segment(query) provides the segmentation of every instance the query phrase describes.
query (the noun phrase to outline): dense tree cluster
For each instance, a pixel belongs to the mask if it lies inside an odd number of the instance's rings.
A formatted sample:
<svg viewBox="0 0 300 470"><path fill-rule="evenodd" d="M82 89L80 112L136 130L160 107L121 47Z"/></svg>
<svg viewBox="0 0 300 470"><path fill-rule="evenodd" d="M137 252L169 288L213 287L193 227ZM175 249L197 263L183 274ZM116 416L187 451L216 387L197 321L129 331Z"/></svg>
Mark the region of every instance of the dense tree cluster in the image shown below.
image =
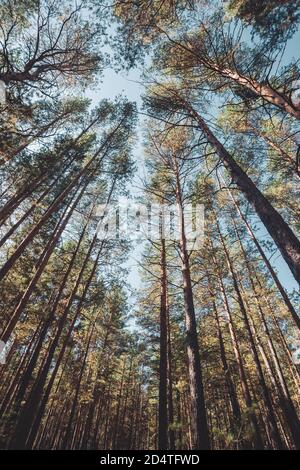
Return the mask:
<svg viewBox="0 0 300 470"><path fill-rule="evenodd" d="M299 21L299 2L172 0L104 1L2 0L0 7L0 179L1 183L0 230L0 298L1 340L5 345L5 360L0 366L0 447L13 449L300 449L300 372L296 349L300 338L299 291L293 287L300 283L299 198L300 154L299 125L300 113L298 61L284 59L284 43L292 40ZM127 238L106 236L105 213L98 208L116 204L119 197L130 194L137 129L143 134L145 175L139 201L161 207L157 220L158 237L144 240L140 265L141 281L133 301L127 276L128 260L136 248ZM124 96L92 103L86 96L90 86L101 87L101 74L107 66L114 67L117 58L117 69L143 64L144 103L139 111ZM205 207L205 230L200 244L191 235L187 209L201 205ZM165 230L174 215L177 225L175 232ZM294 282L290 288L284 280L284 270Z"/></svg>

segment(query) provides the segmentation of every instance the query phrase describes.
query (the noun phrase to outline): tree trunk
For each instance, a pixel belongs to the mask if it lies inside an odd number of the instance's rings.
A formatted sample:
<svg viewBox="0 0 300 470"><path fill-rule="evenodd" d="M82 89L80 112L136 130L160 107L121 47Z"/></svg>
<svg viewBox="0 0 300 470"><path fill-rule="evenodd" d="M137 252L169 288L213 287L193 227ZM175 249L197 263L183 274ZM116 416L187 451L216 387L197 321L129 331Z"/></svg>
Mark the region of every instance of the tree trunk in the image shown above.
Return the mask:
<svg viewBox="0 0 300 470"><path fill-rule="evenodd" d="M238 72L224 67L223 69L216 64L210 63L209 67L224 77L229 79L241 86L253 92L260 97L265 101L275 106L281 110L297 119L300 119L300 110L298 106L293 105L293 104L288 97L280 93L274 89L268 84L262 84L251 78L243 76L242 74Z"/></svg>
<svg viewBox="0 0 300 470"><path fill-rule="evenodd" d="M253 205L258 215L273 239L296 279L300 285L300 242L288 225L259 190L253 182L236 162L230 154L212 132L197 112L193 109L189 103L180 98L183 104L198 124L200 128L205 135L208 141L214 149L230 173L234 181L244 194L249 202Z"/></svg>
<svg viewBox="0 0 300 470"><path fill-rule="evenodd" d="M159 421L158 444L158 448L161 450L168 450L168 335L167 312L167 281L165 240L162 236L161 241L161 254L160 267L161 271L160 286L161 291L160 296L160 355L159 378Z"/></svg>
<svg viewBox="0 0 300 470"><path fill-rule="evenodd" d="M274 363L280 386L278 393L284 414L286 419L286 423L290 430L296 448L300 450L300 423L285 380L273 342L271 336L264 312L260 304L258 294L253 279L253 274L249 265L249 261L241 239L234 219L232 218L233 225L241 248L252 288L260 317L267 340L271 356ZM270 366L269 369L271 371Z"/></svg>
<svg viewBox="0 0 300 470"><path fill-rule="evenodd" d="M45 268L54 249L74 210L81 198L86 188L87 184L83 187L75 201L70 208L67 207L64 212L53 233L52 238L48 242L43 252L40 257L37 269L33 277L15 309L12 313L9 323L6 325L5 329L1 335L1 339L5 342L8 340L23 311L29 300L33 291Z"/></svg>
<svg viewBox="0 0 300 470"><path fill-rule="evenodd" d="M283 300L293 319L300 331L300 319L288 296L277 275L266 255L261 245L255 235L251 227L242 212L234 197L229 189L227 189L235 206L240 216L244 223L251 238L264 262L272 277L281 295Z"/></svg>
<svg viewBox="0 0 300 470"><path fill-rule="evenodd" d="M259 427L258 422L253 409L253 401L251 396L244 366L234 325L231 311L222 277L217 264L215 256L213 254L213 260L216 267L217 271L218 280L223 301L226 313L227 313L229 330L231 338L234 353L238 368L239 376L241 384L244 400L249 412L249 418L253 432L254 440L254 449L264 449L264 444Z"/></svg>
<svg viewBox="0 0 300 470"><path fill-rule="evenodd" d="M230 369L227 360L226 354L222 332L220 322L219 316L216 304L213 299L212 304L216 322L218 339L219 343L221 360L224 374L225 381L233 415L233 421L231 418L230 421L231 430L235 435L235 428L239 431L241 424L241 412L235 388L232 378Z"/></svg>
<svg viewBox="0 0 300 470"><path fill-rule="evenodd" d="M252 332L245 306L239 286L233 264L220 229L218 221L216 219L216 224L217 228L227 261L228 268L232 278L234 287L237 297L238 304L247 330L250 343L250 346L257 372L259 381L262 391L267 414L267 421L269 426L270 436L274 446L278 449L284 448L278 428L276 419L269 390L265 380L263 372L255 344L254 338Z"/></svg>
<svg viewBox="0 0 300 470"><path fill-rule="evenodd" d="M176 179L176 197L179 215L180 237L180 248L182 264L183 289L184 293L185 318L186 336L186 342L188 361L190 389L191 409L192 445L193 449L210 449L210 443L205 404L199 348L196 319L194 305L189 260L185 230L184 210L183 206L180 179L176 158L174 158L174 171Z"/></svg>
<svg viewBox="0 0 300 470"><path fill-rule="evenodd" d="M173 428L174 418L173 394L173 378L172 355L171 335L170 314L169 307L169 303L167 300L167 308L168 340L168 409L169 431L169 448L174 451L175 447L175 433Z"/></svg>

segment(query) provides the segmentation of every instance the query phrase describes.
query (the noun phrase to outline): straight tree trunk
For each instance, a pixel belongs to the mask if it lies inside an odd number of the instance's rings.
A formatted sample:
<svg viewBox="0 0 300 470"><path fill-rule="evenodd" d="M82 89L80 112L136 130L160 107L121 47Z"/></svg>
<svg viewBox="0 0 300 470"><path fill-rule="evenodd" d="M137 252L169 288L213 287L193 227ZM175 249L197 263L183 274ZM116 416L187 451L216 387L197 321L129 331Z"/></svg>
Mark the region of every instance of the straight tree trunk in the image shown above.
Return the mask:
<svg viewBox="0 0 300 470"><path fill-rule="evenodd" d="M167 282L166 259L166 255L165 240L162 235L161 242L161 246L160 248L161 252L160 267L161 271L160 286L161 293L160 294L160 355L159 378L159 421L158 444L158 448L161 450L168 450L168 334L167 311Z"/></svg>
<svg viewBox="0 0 300 470"><path fill-rule="evenodd" d="M22 386L19 387L19 394L21 399L24 397L27 386L28 386L29 380L36 365L45 337L50 326L55 318L56 309L60 300L70 274L74 265L76 257L80 248L82 242L88 226L90 221L90 218L94 210L94 206L92 206L92 209L89 215L81 233L74 252L72 255L70 262L60 284L59 289L56 295L50 312L44 323L43 328L39 336L38 346L35 349L34 353L31 358L29 364L26 369L26 373L22 381ZM84 187L76 201L75 201L74 208L76 207L76 202L80 200L82 193L85 189Z"/></svg>
<svg viewBox="0 0 300 470"><path fill-rule="evenodd" d="M243 256L247 270L251 285L262 324L266 337L271 356L274 363L280 386L278 393L282 407L286 420L286 424L290 430L296 448L300 450L300 423L285 380L280 364L275 347L274 346L264 312L260 304L258 294L253 279L253 273L250 267L248 258L241 239L234 219L232 217L232 222L236 233ZM269 369L271 371L270 366Z"/></svg>
<svg viewBox="0 0 300 470"><path fill-rule="evenodd" d="M250 225L241 210L230 190L228 188L228 191L237 211L245 225L250 236L258 251L273 279L277 288L280 293L283 300L295 323L300 331L300 318L290 300L275 271L272 266L263 249L260 243L254 233Z"/></svg>
<svg viewBox="0 0 300 470"><path fill-rule="evenodd" d="M269 390L265 380L264 375L255 344L244 302L241 294L233 264L220 229L218 221L216 219L216 225L219 235L221 243L222 244L227 262L228 268L232 278L234 287L237 297L238 304L247 330L252 354L258 375L259 381L262 391L267 414L267 421L269 426L270 436L274 446L278 449L284 448L283 446L275 415Z"/></svg>
<svg viewBox="0 0 300 470"><path fill-rule="evenodd" d="M71 144L64 148L63 152L60 152L58 156L61 157L58 161L58 169L56 164L51 168L52 169L45 174L44 170L41 174L34 178L30 178L22 188L14 194L14 195L0 210L0 222L3 223L10 214L18 207L21 202L31 195L44 183L48 180L49 176L54 176L58 173L61 174L65 174L68 168L70 168L72 163L76 161L77 155L71 157L71 160L67 155L65 163L61 168L62 161L67 151L71 149L73 145L77 143L90 129L99 119L95 117L91 122L84 130L80 132L78 136L73 140Z"/></svg>
<svg viewBox="0 0 300 470"><path fill-rule="evenodd" d="M88 336L88 340L86 345L78 378L76 380L76 385L75 394L72 399L72 403L71 410L67 424L64 437L62 444L62 449L68 448L68 443L70 443L70 448L72 448L72 438L71 440L72 435L71 433L76 409L83 375L85 370L86 362L90 347L90 345L94 331L94 323L90 326L90 330Z"/></svg>
<svg viewBox="0 0 300 470"><path fill-rule="evenodd" d="M300 243L291 229L281 216L264 196L253 182L215 136L200 115L192 107L192 106L180 97L179 98L184 106L196 122L210 144L215 150L218 155L231 175L233 180L244 194L251 205L255 208L256 212L270 234L299 284L300 284Z"/></svg>
<svg viewBox="0 0 300 470"><path fill-rule="evenodd" d="M193 449L210 449L210 442L206 412L202 376L198 339L196 319L194 306L192 285L190 273L190 268L185 231L185 227L184 212L180 179L176 157L173 157L174 171L176 179L176 197L179 215L180 245L182 268L185 314L186 340L186 344L188 360L191 408L192 445Z"/></svg>
<svg viewBox="0 0 300 470"><path fill-rule="evenodd" d="M217 270L217 275L221 293L223 300L224 306L228 319L228 323L233 349L237 364L243 395L245 402L246 406L249 411L249 418L253 433L254 439L254 448L259 450L264 448L264 444L257 419L253 409L253 402L250 391L243 362L238 340L236 333L231 310L222 277L220 272L218 266L215 256L213 254L213 260Z"/></svg>
<svg viewBox="0 0 300 470"><path fill-rule="evenodd" d="M169 448L174 451L175 447L175 433L173 428L174 418L173 392L173 375L172 370L173 372L172 359L173 361L172 354L171 333L170 316L169 303L167 299L167 308L168 338L168 409L169 431ZM168 299L168 291L167 293L167 297Z"/></svg>
<svg viewBox="0 0 300 470"><path fill-rule="evenodd" d="M1 281L19 258L43 225L48 221L50 217L60 206L76 185L78 185L81 179L89 175L91 165L95 162L99 154L103 153L100 159L97 163L100 165L109 149L110 140L120 127L123 121L123 119L108 136L105 141L67 186L55 199L37 223L22 241L13 254L9 258L0 270L0 281Z"/></svg>
<svg viewBox="0 0 300 470"><path fill-rule="evenodd" d="M232 379L230 368L228 364L226 354L222 332L221 328L219 315L215 301L213 299L212 304L216 322L218 339L219 343L221 360L225 379L228 395L230 400L231 408L233 416L233 420L230 420L231 431L235 434L235 428L239 431L241 424L241 412L235 388L234 383Z"/></svg>
<svg viewBox="0 0 300 470"><path fill-rule="evenodd" d="M53 233L52 238L48 242L40 257L37 269L27 288L23 294L18 304L12 313L9 323L6 325L5 329L1 335L1 339L5 342L8 340L32 294L36 285L44 271L45 268L51 256L60 237L83 194L88 183L86 183L70 208L66 208L58 224Z"/></svg>

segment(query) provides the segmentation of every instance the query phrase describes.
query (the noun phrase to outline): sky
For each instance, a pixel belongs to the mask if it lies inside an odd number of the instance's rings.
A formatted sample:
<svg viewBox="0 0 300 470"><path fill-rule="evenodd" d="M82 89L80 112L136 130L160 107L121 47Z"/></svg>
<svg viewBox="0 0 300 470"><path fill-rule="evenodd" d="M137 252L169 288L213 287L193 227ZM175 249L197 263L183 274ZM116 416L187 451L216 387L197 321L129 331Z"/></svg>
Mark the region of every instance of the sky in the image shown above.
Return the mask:
<svg viewBox="0 0 300 470"><path fill-rule="evenodd" d="M128 72L124 71L116 73L112 68L104 71L102 80L97 86L87 92L87 96L91 99L94 106L103 98L113 99L118 95L122 94L132 101L136 102L140 111L142 101L141 97L144 91L141 81L141 70L137 69L133 69ZM139 179L143 174L143 158L142 131L144 119L140 114L137 130L137 141L133 153L133 157L136 163L137 170L130 187L130 192L133 196L139 194ZM130 253L130 257L126 265L129 270L128 282L134 289L138 289L141 285L140 270L139 264L141 260L142 253L144 245L140 244L135 246ZM277 250L271 259L272 264L278 271L279 278L286 289L291 292L300 288L299 287L280 253ZM287 45L282 60L282 65L286 65L294 58L299 59L300 28ZM260 240L271 239L263 225L261 225L258 234Z"/></svg>

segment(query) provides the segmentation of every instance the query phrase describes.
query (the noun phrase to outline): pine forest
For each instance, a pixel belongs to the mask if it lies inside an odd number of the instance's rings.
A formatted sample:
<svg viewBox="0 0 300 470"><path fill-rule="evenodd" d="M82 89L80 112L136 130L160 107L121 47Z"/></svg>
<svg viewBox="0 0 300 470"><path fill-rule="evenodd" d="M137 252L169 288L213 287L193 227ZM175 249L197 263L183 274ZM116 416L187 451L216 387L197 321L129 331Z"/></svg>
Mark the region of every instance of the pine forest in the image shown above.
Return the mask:
<svg viewBox="0 0 300 470"><path fill-rule="evenodd" d="M49 450L300 450L300 137L299 0L0 0L0 449Z"/></svg>

